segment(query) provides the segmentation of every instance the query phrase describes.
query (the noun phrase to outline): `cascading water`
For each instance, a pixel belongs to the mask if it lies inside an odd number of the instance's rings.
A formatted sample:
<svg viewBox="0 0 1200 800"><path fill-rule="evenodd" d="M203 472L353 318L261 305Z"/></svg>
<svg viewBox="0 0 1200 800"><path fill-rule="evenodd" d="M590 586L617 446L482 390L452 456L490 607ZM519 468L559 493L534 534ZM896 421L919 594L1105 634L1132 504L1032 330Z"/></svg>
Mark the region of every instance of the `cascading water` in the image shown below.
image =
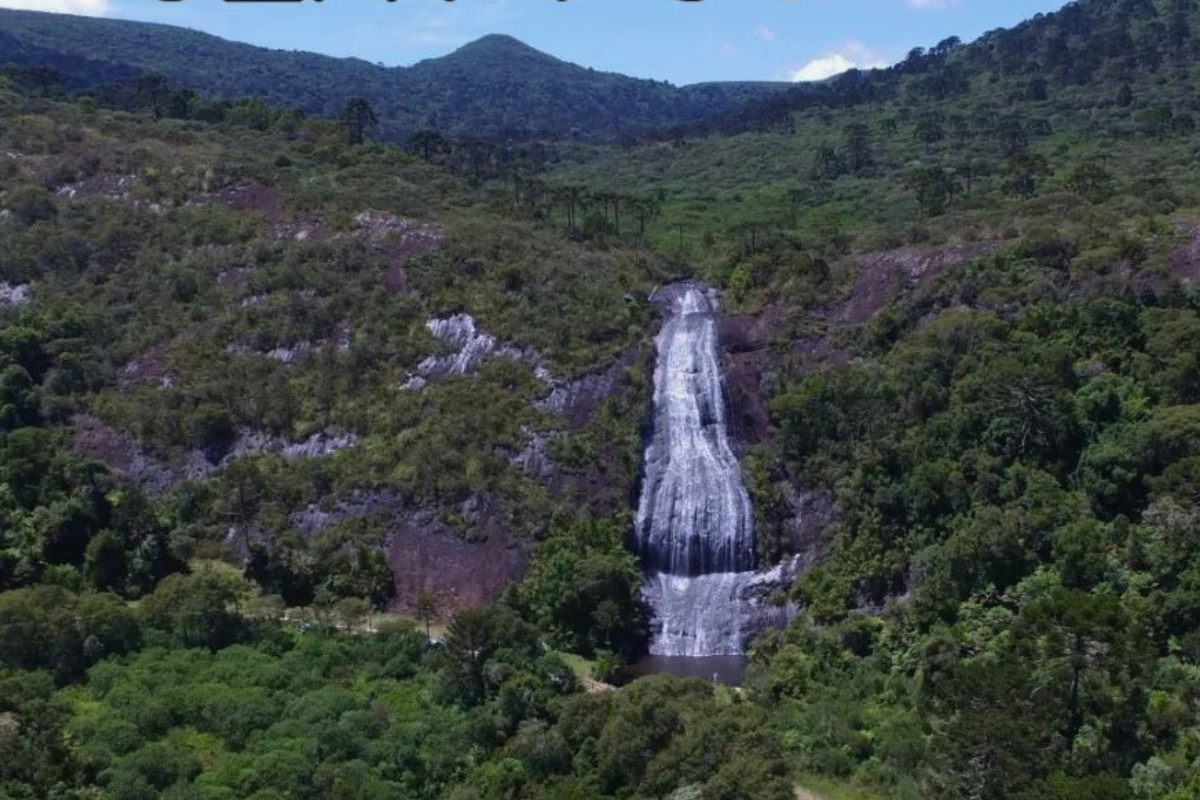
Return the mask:
<svg viewBox="0 0 1200 800"><path fill-rule="evenodd" d="M656 615L650 653L657 656L705 657L743 654L743 629L746 610L745 589L755 575L752 509L739 466L728 439L725 402L717 343L717 304L710 290L696 283L669 286L661 292L667 318L657 340L658 357L655 379L653 434L645 452L645 474L636 523L637 545L647 574L645 594Z"/></svg>

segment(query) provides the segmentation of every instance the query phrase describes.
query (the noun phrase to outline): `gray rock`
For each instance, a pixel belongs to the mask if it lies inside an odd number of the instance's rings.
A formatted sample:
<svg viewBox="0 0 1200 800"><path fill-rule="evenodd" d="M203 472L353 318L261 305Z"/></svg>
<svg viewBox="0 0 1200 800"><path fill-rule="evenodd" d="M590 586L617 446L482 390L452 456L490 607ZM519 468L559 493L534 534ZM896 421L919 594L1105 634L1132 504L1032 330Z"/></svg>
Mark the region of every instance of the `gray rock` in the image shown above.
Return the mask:
<svg viewBox="0 0 1200 800"><path fill-rule="evenodd" d="M17 284L15 285L4 282L0 282L0 306L21 307L28 305L31 300L30 292L30 288L28 284Z"/></svg>

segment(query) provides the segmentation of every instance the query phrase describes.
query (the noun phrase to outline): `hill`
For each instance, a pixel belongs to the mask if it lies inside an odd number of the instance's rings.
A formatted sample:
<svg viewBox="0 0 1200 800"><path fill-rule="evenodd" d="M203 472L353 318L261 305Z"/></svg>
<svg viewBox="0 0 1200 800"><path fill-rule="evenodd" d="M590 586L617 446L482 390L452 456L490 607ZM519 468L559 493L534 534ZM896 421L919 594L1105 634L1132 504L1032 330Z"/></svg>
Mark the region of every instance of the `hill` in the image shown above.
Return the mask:
<svg viewBox="0 0 1200 800"><path fill-rule="evenodd" d="M108 82L115 72L132 68L159 75L201 92L225 98L261 97L276 105L302 108L308 113L330 117L338 115L351 95L364 97L373 104L386 137L398 138L418 130L434 129L451 136L502 139L575 137L595 141L614 141L726 112L750 98L773 93L787 85L746 83L712 84L689 88L592 70L556 59L507 36L489 35L444 57L426 60L407 68L387 68L356 59L338 59L310 53L268 50L173 26L0 9L0 31L25 47L5 51L0 61L52 66L68 74L76 84Z"/></svg>

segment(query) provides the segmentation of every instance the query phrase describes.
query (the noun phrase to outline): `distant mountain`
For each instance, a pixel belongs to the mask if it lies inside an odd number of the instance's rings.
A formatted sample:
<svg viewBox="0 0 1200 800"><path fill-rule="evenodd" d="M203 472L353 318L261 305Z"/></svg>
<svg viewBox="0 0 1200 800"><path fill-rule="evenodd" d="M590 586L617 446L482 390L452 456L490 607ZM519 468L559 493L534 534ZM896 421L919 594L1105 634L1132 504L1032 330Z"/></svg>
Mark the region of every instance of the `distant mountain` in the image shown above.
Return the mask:
<svg viewBox="0 0 1200 800"><path fill-rule="evenodd" d="M489 35L444 57L426 60L407 68L388 68L360 60L256 47L173 26L55 14L0 10L0 35L13 43L0 50L0 63L50 65L68 74L75 86L109 82L135 69L153 73L206 93L230 98L260 96L274 104L300 106L310 113L329 116L338 113L351 96L363 96L373 104L386 134L394 138L419 129L434 128L451 135L491 138L570 137L592 140L615 140L727 113L744 102L777 94L788 85L769 83L712 83L680 88L667 83L602 72L565 62L507 36Z"/></svg>

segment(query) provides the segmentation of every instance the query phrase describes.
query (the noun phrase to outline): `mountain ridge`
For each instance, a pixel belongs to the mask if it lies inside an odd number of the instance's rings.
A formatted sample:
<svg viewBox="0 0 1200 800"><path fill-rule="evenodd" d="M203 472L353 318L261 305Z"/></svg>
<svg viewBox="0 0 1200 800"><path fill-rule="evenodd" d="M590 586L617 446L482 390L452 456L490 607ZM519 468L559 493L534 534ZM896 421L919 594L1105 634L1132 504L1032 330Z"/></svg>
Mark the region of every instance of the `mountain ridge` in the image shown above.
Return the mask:
<svg viewBox="0 0 1200 800"><path fill-rule="evenodd" d="M385 67L362 60L301 51L277 50L230 40L196 30L161 24L0 9L0 32L37 51L36 55L7 53L9 63L32 66L52 66L66 73L75 87L104 82L91 79L94 69L78 60L153 73L206 94L229 99L259 96L276 105L299 106L312 115L335 116L352 96L362 96L374 105L385 138L398 139L422 129L436 129L449 135L495 139L569 137L597 141L616 141L730 112L749 99L766 98L787 88L789 84L721 82L688 87L601 71L559 59L505 34L489 34L444 55L405 66Z"/></svg>

